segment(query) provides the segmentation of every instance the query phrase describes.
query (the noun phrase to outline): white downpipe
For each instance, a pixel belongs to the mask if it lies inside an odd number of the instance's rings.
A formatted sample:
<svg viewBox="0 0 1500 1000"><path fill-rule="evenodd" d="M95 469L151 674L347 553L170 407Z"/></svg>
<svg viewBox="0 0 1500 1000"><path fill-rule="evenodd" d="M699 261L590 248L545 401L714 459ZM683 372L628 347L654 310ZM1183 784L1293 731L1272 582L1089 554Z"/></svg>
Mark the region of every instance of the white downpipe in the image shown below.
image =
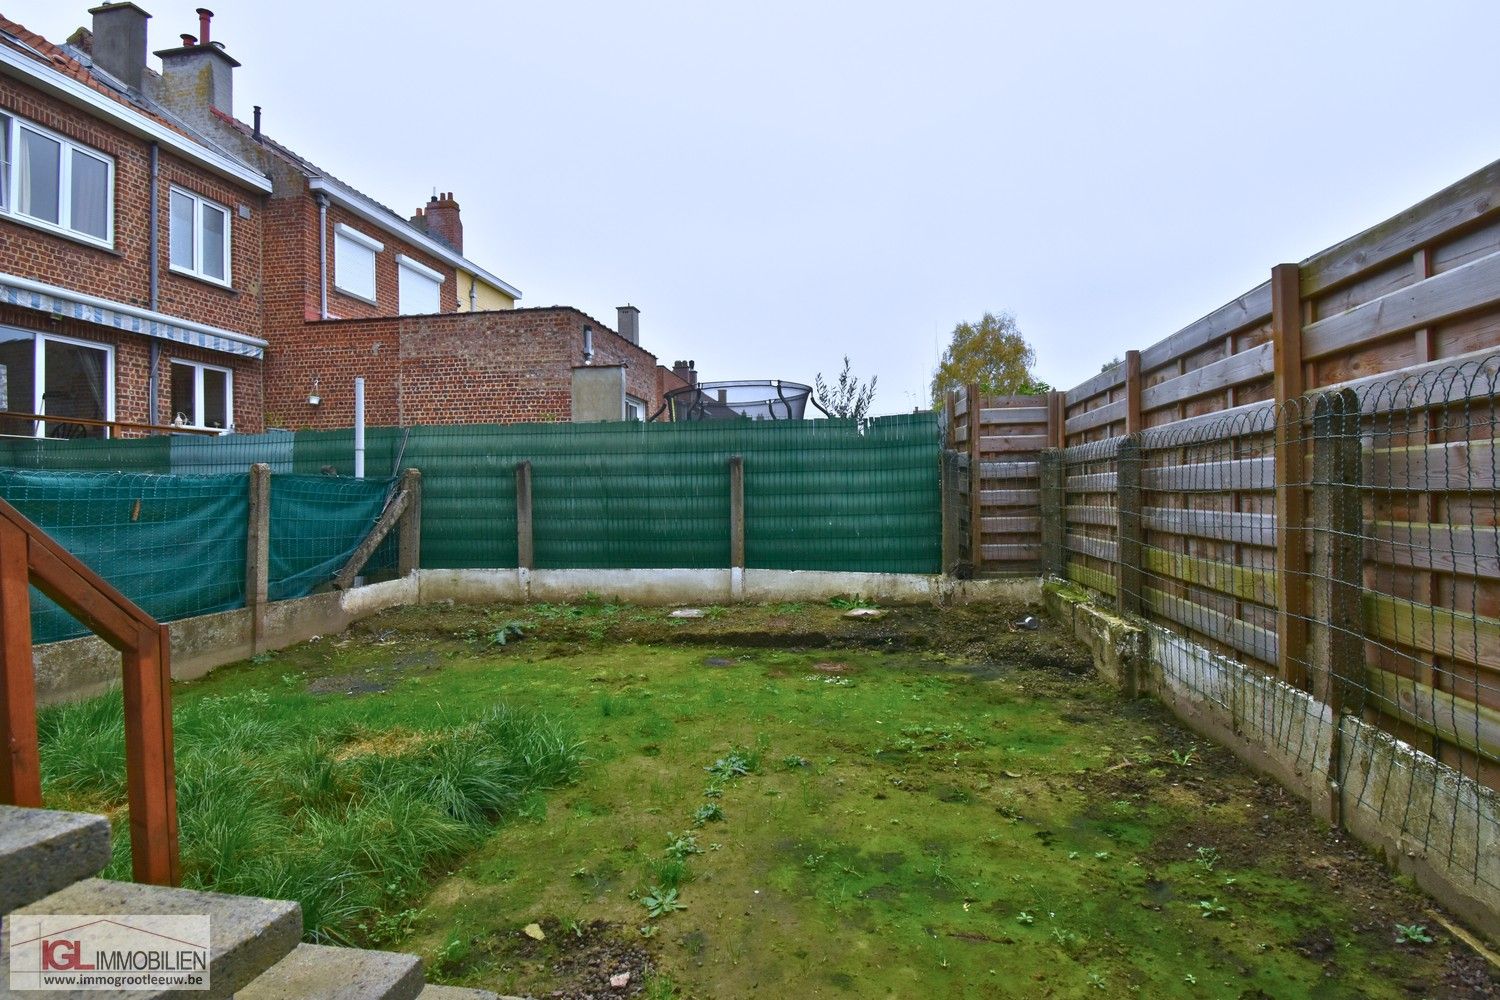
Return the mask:
<svg viewBox="0 0 1500 1000"><path fill-rule="evenodd" d="M354 476L361 479L365 477L365 381L363 377L356 377L354 384Z"/></svg>
<svg viewBox="0 0 1500 1000"><path fill-rule="evenodd" d="M320 318L324 320L329 319L328 301L328 280L327 249L328 231L327 216L328 198L320 193L315 196L319 210L319 254L320 276Z"/></svg>

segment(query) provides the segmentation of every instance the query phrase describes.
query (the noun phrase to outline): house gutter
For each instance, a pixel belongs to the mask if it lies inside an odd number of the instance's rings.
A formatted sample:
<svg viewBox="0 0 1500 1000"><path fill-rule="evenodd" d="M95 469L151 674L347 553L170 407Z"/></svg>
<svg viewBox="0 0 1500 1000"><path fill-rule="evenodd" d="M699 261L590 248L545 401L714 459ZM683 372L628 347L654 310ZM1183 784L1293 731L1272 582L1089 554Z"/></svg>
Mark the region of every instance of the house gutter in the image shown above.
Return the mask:
<svg viewBox="0 0 1500 1000"><path fill-rule="evenodd" d="M319 255L320 277L320 318L325 320L329 318L328 303L327 233L327 211L329 198L323 191L315 191L314 196L319 208Z"/></svg>
<svg viewBox="0 0 1500 1000"><path fill-rule="evenodd" d="M149 308L153 313L159 310L159 145L153 141L149 148L149 219L148 223L149 265ZM149 349L148 390L148 424L159 425L159 381L160 343L153 337Z"/></svg>
<svg viewBox="0 0 1500 1000"><path fill-rule="evenodd" d="M316 194L321 193L367 222L423 250L450 265L485 279L487 283L499 289L515 300L521 300L521 291L498 277L486 271L446 246L441 244L402 222L388 210L321 177L309 180L309 189Z"/></svg>

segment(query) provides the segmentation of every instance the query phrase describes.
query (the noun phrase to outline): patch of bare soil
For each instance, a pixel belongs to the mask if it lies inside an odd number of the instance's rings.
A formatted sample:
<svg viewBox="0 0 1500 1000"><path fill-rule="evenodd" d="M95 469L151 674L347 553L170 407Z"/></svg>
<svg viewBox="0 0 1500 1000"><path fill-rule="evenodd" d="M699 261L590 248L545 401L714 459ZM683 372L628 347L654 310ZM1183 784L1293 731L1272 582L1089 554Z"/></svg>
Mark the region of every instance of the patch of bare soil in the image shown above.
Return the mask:
<svg viewBox="0 0 1500 1000"><path fill-rule="evenodd" d="M514 974L517 982L527 983L528 996L541 1000L609 1000L642 995L654 961L635 929L623 928L602 920L581 924L565 924L553 918L540 923L546 939L538 942L519 930L487 942L480 952ZM614 986L610 981L628 975L624 986Z"/></svg>

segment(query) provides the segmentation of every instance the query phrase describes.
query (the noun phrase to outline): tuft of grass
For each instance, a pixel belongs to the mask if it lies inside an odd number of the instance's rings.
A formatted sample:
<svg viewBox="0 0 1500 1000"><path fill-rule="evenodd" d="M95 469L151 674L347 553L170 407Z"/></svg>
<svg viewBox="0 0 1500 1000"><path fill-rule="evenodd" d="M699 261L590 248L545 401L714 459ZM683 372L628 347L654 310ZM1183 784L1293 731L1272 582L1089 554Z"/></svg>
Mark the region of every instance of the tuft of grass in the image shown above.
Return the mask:
<svg viewBox="0 0 1500 1000"><path fill-rule="evenodd" d="M182 701L173 715L183 884L190 887L299 901L309 939L349 942L382 926L381 919L427 887L427 873L480 843L496 824L532 806L534 795L576 780L582 762L581 745L546 717L499 707L468 723L418 734L345 725L309 729L293 710L281 711L261 692ZM115 811L126 802L122 698L116 691L87 702L44 709L38 719L44 782L79 807ZM105 877L130 878L129 826L121 822Z"/></svg>

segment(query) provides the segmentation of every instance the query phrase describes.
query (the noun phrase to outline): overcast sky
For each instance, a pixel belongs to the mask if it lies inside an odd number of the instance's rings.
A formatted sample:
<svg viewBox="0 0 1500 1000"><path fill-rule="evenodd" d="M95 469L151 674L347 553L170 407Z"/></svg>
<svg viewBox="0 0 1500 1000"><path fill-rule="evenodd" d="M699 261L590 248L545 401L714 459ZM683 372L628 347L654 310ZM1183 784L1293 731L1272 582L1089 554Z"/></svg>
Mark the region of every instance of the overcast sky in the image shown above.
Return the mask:
<svg viewBox="0 0 1500 1000"><path fill-rule="evenodd" d="M1267 278L1273 263L1299 260L1395 213L1500 156L1496 95L1500 90L1500 3L1345 2L1160 4L695 2L369 2L341 5L273 0L218 0L213 34L238 61L235 114L263 105L265 131L389 206L407 214L437 189L453 191L462 206L467 255L524 291L523 305L573 304L613 327L617 304L641 307L642 343L663 361L692 357L706 379L775 377L810 382L849 354L859 375L879 375L878 412L925 404L931 371L954 323L1009 309L1036 350L1038 376L1067 389L1128 348L1145 347ZM89 18L84 0L13 0L3 11L58 42ZM152 14L153 50L197 29L193 2L139 0Z"/></svg>

